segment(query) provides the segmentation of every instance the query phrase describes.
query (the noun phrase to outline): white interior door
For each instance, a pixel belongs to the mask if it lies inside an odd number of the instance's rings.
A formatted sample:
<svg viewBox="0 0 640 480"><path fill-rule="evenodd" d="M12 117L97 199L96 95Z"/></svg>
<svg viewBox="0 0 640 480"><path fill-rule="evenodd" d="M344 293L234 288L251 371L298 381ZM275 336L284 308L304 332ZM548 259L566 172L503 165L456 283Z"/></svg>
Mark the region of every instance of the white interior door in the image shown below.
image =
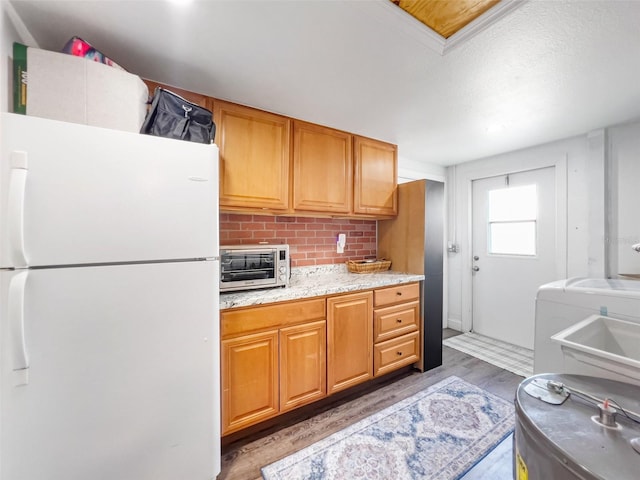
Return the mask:
<svg viewBox="0 0 640 480"><path fill-rule="evenodd" d="M477 333L531 349L534 343L535 296L539 286L556 279L556 228L555 167L550 167L472 181L473 216L472 233L473 256L472 267L472 330Z"/></svg>
<svg viewBox="0 0 640 480"><path fill-rule="evenodd" d="M218 262L200 261L156 264L47 269L2 272L1 348L2 374L0 431L1 435L0 477L4 479L95 480L176 479L211 480L219 471L219 381L218 316L216 300ZM13 368L26 366L29 374Z"/></svg>

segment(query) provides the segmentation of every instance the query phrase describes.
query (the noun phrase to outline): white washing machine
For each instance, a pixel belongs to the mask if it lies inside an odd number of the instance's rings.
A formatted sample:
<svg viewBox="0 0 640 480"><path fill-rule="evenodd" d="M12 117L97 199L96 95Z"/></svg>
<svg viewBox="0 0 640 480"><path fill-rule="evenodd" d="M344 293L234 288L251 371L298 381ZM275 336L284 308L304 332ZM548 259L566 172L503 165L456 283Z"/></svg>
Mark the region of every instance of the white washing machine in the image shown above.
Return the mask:
<svg viewBox="0 0 640 480"><path fill-rule="evenodd" d="M534 354L534 373L568 373L593 375L625 380L614 374L608 375L596 370L590 371L583 366L567 362L559 344L549 337L574 325L592 315L600 315L640 323L640 280L579 278L573 278L554 282L541 286L538 291L536 299Z"/></svg>

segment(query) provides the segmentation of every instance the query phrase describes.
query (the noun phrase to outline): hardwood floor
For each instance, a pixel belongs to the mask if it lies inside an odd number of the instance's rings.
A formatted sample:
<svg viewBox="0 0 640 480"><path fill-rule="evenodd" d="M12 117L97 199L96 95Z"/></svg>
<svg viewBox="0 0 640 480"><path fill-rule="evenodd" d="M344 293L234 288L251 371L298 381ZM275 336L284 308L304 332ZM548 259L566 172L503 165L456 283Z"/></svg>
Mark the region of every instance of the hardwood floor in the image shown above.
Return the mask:
<svg viewBox="0 0 640 480"><path fill-rule="evenodd" d="M512 457L513 441L513 434L511 434L495 448L481 461L476 465L466 474L459 479L461 480L513 480L513 461Z"/></svg>
<svg viewBox="0 0 640 480"><path fill-rule="evenodd" d="M223 438L222 471L217 480L253 480L262 479L260 468L311 444L341 429L416 393L421 390L453 374L509 401L513 401L516 389L523 378L451 348L443 347L443 365L425 373L407 372L399 378L391 379L372 391L358 392L340 399L337 404L322 403L315 414L314 407L308 407L300 412L300 415L314 415L309 418L286 417L279 425L266 426L265 430L253 432L250 436L232 441ZM511 458L507 440L500 453L502 468L505 472L510 465L504 465ZM454 331L445 329L444 337L455 335Z"/></svg>

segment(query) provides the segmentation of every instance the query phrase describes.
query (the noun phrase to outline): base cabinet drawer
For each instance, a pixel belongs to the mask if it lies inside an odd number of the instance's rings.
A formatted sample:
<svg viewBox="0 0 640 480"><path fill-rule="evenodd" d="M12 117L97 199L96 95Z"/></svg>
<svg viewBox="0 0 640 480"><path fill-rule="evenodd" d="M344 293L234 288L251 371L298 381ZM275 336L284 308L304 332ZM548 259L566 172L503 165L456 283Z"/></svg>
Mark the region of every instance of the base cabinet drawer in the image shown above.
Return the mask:
<svg viewBox="0 0 640 480"><path fill-rule="evenodd" d="M405 284L392 287L377 289L374 293L374 307L376 308L393 304L415 300L419 299L419 283L413 283L411 284Z"/></svg>
<svg viewBox="0 0 640 480"><path fill-rule="evenodd" d="M390 307L382 308L374 310L374 343L376 343L387 340L418 330L420 317L419 312L419 301L414 301Z"/></svg>
<svg viewBox="0 0 640 480"><path fill-rule="evenodd" d="M374 345L374 376L382 375L403 366L409 365L418 361L419 343L419 336L418 332L414 332Z"/></svg>

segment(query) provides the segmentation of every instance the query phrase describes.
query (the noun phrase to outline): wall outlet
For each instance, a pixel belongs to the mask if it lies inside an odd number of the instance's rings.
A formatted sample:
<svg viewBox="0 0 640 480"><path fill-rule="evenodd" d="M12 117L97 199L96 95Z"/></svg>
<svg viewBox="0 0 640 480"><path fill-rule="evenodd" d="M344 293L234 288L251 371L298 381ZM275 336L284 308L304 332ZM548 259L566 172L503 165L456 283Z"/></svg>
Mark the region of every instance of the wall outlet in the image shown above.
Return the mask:
<svg viewBox="0 0 640 480"><path fill-rule="evenodd" d="M344 253L344 249L346 245L346 234L342 233L339 233L337 239L337 253Z"/></svg>

